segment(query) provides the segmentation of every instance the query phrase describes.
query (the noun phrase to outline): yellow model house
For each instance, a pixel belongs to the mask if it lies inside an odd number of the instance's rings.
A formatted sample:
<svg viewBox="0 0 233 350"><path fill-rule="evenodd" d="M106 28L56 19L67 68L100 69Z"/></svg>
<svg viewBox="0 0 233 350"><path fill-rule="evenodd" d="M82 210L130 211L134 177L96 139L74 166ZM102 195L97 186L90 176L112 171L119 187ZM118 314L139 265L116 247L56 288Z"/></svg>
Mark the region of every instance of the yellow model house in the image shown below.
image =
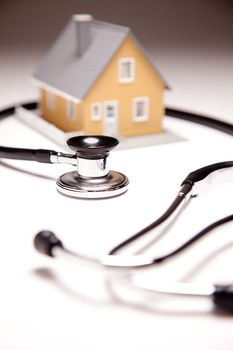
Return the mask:
<svg viewBox="0 0 233 350"><path fill-rule="evenodd" d="M163 95L166 84L149 59L129 28L95 20L89 15L74 15L55 42L42 63L34 75L33 80L40 90L40 108L41 116L64 131L77 131L89 134L103 134L119 136L126 136L141 135L157 133L162 131L162 121L164 112Z"/></svg>

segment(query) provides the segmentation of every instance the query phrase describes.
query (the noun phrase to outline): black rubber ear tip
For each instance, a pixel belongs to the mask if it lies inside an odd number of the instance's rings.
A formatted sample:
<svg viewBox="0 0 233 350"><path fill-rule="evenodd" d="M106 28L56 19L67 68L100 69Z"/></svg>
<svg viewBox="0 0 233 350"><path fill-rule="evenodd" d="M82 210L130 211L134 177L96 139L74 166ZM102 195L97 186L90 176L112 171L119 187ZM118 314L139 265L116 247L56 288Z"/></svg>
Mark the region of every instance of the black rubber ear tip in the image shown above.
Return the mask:
<svg viewBox="0 0 233 350"><path fill-rule="evenodd" d="M233 285L228 285L224 286L215 286L216 289L213 295L213 300L215 305L220 308L226 311L233 313Z"/></svg>
<svg viewBox="0 0 233 350"><path fill-rule="evenodd" d="M54 257L53 253L52 252L53 248L59 246L59 247L63 247L62 243L56 236L53 232L44 230L45 231L41 231L35 236L34 241L34 245L37 251L45 255L52 257Z"/></svg>

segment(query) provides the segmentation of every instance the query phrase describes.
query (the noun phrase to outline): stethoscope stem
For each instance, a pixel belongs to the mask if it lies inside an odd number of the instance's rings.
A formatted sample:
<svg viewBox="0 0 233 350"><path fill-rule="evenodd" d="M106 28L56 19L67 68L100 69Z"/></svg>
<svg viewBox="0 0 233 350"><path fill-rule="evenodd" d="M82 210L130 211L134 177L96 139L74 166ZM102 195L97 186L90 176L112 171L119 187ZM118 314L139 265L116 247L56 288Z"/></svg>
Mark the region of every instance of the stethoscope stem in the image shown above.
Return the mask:
<svg viewBox="0 0 233 350"><path fill-rule="evenodd" d="M30 149L20 148L6 147L0 146L0 158L8 159L23 160L30 161L34 161L42 163L61 164L61 163L68 164L77 165L77 158L75 155L67 154L61 152L57 152L52 150L42 149Z"/></svg>
<svg viewBox="0 0 233 350"><path fill-rule="evenodd" d="M77 159L76 155L67 154L60 152L54 152L57 154L52 154L50 157L50 163L55 164L68 164L76 166L77 164Z"/></svg>

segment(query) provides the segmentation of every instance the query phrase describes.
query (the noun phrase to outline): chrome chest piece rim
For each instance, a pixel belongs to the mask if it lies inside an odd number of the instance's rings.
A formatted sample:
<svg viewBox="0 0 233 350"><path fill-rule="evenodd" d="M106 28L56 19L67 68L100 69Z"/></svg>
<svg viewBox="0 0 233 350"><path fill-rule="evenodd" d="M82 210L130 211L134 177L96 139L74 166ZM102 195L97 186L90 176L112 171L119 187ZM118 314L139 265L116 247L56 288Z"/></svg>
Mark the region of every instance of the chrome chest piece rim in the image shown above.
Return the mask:
<svg viewBox="0 0 233 350"><path fill-rule="evenodd" d="M78 136L72 138L67 141L68 146L74 151L76 152L77 160L77 170L75 171L69 172L60 176L57 181L57 188L59 192L69 196L81 198L104 198L116 196L124 193L128 189L129 181L127 177L123 174L115 171L109 171L108 166L108 160L109 152L118 145L119 141L113 137L105 136Z"/></svg>

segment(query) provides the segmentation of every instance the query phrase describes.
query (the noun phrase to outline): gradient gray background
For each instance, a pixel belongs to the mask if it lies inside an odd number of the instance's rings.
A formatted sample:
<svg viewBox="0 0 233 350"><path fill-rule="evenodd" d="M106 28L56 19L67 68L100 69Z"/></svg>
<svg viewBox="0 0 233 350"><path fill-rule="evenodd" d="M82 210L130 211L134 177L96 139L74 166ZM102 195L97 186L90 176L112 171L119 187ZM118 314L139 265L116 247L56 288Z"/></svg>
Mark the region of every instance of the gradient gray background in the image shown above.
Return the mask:
<svg viewBox="0 0 233 350"><path fill-rule="evenodd" d="M49 0L45 1L25 0L0 0L0 106L4 106L10 103L36 97L36 91L28 84L28 78L44 54L63 27L72 13L91 13L95 18L129 26L148 51L159 70L168 82L173 90L166 92L166 103L171 106L179 107L220 117L233 123L233 2L229 0L176 0L172 1L166 0L123 1L99 0L95 1L69 0L65 1Z"/></svg>

